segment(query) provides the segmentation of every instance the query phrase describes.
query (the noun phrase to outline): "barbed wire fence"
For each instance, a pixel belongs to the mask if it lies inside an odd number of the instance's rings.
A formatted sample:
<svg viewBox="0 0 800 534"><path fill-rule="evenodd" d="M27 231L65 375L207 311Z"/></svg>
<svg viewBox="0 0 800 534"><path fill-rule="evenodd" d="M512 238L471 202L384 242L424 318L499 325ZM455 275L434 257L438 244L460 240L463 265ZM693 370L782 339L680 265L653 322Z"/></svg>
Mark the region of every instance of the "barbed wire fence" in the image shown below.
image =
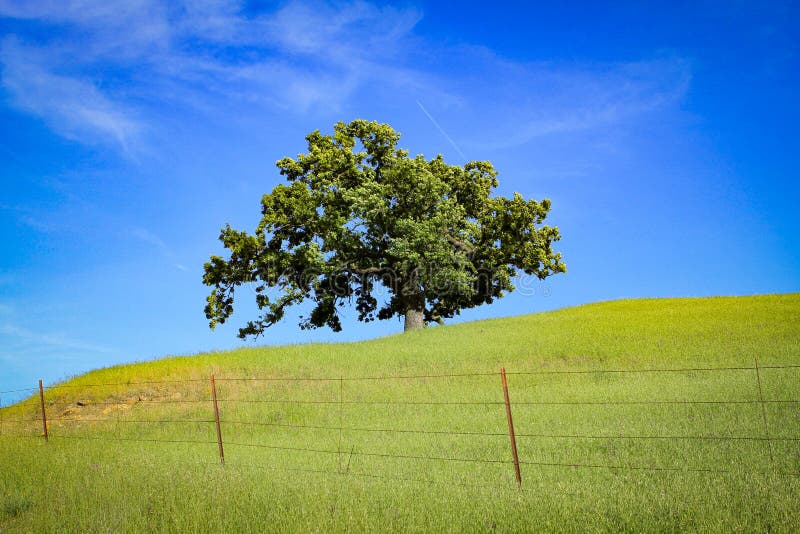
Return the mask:
<svg viewBox="0 0 800 534"><path fill-rule="evenodd" d="M24 439L64 440L217 445L220 465L225 466L225 446L244 447L266 450L338 456L338 470L311 469L305 466L281 467L235 463L234 467L358 477L384 480L525 491L523 467L540 467L662 473L689 473L734 474L742 471L712 466L635 465L608 463L543 461L520 456L516 438L579 440L746 442L758 442L767 444L770 470L750 472L757 474L798 477L800 472L777 469L774 443L800 443L800 436L784 436L771 434L767 413L769 405L800 405L800 399L765 399L761 376L762 370L799 370L800 365L759 365L756 358L752 366L574 370L543 370L508 372L503 368L498 372L342 377L217 377L152 381L54 385L46 388L40 379L38 388L19 388L0 392L0 409L4 395L27 394L39 397L39 417L6 418L0 410L0 437ZM643 434L528 432L523 428L515 428L513 415L516 410L547 406L662 406L667 405L694 406L760 406L761 433L757 435ZM46 394L60 390L141 386L153 387L200 386L209 384L209 398L174 398L174 394L151 395L136 402L143 405L193 405L208 408L208 418L116 418L116 424L209 425L213 428L216 439L126 437L115 435L80 435L55 432L48 420ZM555 375L609 375L689 373L722 373L727 372L753 372L758 399L543 400L512 401L508 377ZM343 406L372 406L440 407L492 406L504 408L506 431L457 430L344 424ZM342 445L343 432L397 435L487 437L508 439L510 456L489 458L443 454L437 455L349 449ZM343 384L385 381L411 381L468 378L497 381L497 400L427 399L387 399L369 400L345 398ZM431 478L402 477L349 470L352 457L449 463L482 464L513 471L517 486L492 486ZM300 399L226 398L217 396L217 383L297 383L302 382L338 384L338 399ZM315 405L338 416L338 424L306 424L246 419L229 419L221 416L220 405L282 404ZM224 439L224 429L233 427L270 427L316 431L334 431L339 433L337 447L278 445ZM67 415L59 418L58 423L115 422L111 418L91 417L71 417ZM41 423L42 432L7 432L9 425L28 424L30 428L36 423ZM120 405L119 401L85 400L76 402L80 407Z"/></svg>

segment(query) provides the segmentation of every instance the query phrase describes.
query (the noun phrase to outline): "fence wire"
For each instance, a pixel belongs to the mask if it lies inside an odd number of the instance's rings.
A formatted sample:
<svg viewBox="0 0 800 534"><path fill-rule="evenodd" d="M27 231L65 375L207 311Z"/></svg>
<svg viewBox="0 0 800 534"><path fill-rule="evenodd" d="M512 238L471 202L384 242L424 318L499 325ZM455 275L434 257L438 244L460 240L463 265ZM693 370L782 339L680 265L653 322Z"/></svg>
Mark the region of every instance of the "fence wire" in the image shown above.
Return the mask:
<svg viewBox="0 0 800 534"><path fill-rule="evenodd" d="M778 470L775 466L773 442L800 443L800 437L770 435L766 406L772 404L799 404L800 399L764 399L760 370L773 369L800 369L800 365L759 365L756 359L755 366L618 369L589 369L585 370L553 369L503 372L509 376L663 373L755 372L760 399L604 400L524 400L512 402L497 400L415 400L379 399L373 400L343 399L342 383L399 380L420 380L462 378L497 379L498 372L486 372L340 377L218 377L215 381L248 383L267 382L339 382L339 399L324 399L214 398L213 403L322 405L328 410L338 406L340 425L332 425L270 422L255 419L119 418L80 417L67 415L54 419L59 424L101 423L116 424L209 425L263 427L340 432L339 449L278 445L260 442L224 441L226 447L245 447L281 451L344 456L348 458L347 472L333 471L299 468L279 468L233 463L237 467L258 468L436 484L459 485L458 481L396 477L372 473L350 472L349 459L353 457L498 465L510 464L563 469L602 469L616 471L671 473L742 474L743 470L720 469L715 467L670 466L541 461L529 459L486 458L365 450L342 450L340 433L347 432L472 437L539 439L584 440L763 442L770 447L770 460L773 470L768 472L745 471L752 474L788 476L797 477L800 473ZM343 425L342 407L352 405L433 407L438 406L507 406L511 426L510 407L570 406L727 405L760 405L764 435L741 435L545 433L463 430L359 426ZM167 444L220 445L220 457L222 453L221 433L217 440L159 438L155 437L92 436L61 433L61 426L55 433L50 420L47 425L49 431L35 434L1 432L1 438L46 438L58 440L86 440ZM79 407L121 405L199 405L212 403L212 398L174 398L170 395L156 395L117 400L71 400L57 398L42 401L42 408L64 405ZM109 388L145 385L150 386L207 383L206 379L182 379L82 384L59 384L42 389L42 393L81 388ZM43 422L38 418L17 417L12 419L0 418L0 432L6 424ZM40 391L40 388L19 388L0 392L4 394ZM466 484L470 487L501 488L492 486Z"/></svg>

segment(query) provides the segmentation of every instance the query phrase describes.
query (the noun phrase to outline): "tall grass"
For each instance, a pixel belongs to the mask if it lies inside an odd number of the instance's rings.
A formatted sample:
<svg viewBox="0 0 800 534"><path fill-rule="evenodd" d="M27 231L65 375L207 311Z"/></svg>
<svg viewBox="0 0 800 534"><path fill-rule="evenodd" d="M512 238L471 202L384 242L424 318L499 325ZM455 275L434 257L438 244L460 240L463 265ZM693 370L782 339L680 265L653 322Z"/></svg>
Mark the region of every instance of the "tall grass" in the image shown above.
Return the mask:
<svg viewBox="0 0 800 534"><path fill-rule="evenodd" d="M320 344L251 349L160 360L93 371L45 391L52 440L43 443L37 396L3 410L0 458L0 531L227 531L367 530L371 531L592 530L794 530L800 519L800 440L800 403L755 403L759 400L800 400L800 369L773 367L800 364L800 294L732 298L635 300L601 303L542 314L457 325L351 344ZM515 486L499 367L507 368L523 478L522 492ZM217 375L226 463L219 466L207 375ZM598 373L589 371L741 367L743 370ZM226 380L227 378L327 377L332 380ZM386 379L377 376L474 374L470 376Z"/></svg>

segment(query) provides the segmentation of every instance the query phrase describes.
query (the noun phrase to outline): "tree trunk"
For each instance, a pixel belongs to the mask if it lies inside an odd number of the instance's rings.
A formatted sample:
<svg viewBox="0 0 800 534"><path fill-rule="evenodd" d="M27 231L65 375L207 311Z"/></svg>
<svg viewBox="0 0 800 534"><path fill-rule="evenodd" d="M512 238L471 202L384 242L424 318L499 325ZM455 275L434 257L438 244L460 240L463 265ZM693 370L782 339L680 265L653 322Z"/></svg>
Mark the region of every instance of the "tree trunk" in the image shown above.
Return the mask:
<svg viewBox="0 0 800 534"><path fill-rule="evenodd" d="M424 324L425 298L418 281L418 272L416 268L410 271L402 286L405 308L405 318L404 331L406 332L422 328Z"/></svg>
<svg viewBox="0 0 800 534"><path fill-rule="evenodd" d="M424 314L422 308L414 308L410 307L405 311L405 316L404 331L408 331L422 328L424 325Z"/></svg>

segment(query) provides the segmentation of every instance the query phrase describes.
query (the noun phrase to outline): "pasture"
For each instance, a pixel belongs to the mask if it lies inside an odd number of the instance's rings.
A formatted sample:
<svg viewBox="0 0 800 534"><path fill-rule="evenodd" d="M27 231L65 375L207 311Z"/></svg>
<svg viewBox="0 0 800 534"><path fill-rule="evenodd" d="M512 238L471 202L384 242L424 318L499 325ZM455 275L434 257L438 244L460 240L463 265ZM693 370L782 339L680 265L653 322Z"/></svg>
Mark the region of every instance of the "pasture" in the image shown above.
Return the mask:
<svg viewBox="0 0 800 534"><path fill-rule="evenodd" d="M645 299L607 302L524 316L439 327L358 343L269 347L169 358L99 370L44 388L49 440L43 438L38 392L0 411L0 532L127 531L674 531L794 531L800 518L800 294L695 299ZM517 487L499 370L506 368L522 481ZM225 461L220 463L209 379L215 374Z"/></svg>

